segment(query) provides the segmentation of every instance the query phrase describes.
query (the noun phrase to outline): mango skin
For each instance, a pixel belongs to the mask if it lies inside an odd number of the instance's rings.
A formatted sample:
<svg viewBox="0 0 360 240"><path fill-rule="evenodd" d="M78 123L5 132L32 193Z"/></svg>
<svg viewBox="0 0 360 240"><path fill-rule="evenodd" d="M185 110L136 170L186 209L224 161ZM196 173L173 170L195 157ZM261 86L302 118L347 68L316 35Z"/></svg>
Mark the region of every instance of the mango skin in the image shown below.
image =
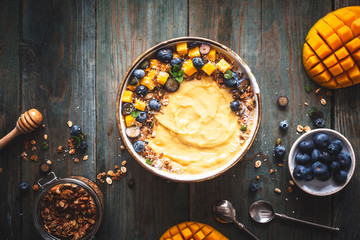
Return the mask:
<svg viewBox="0 0 360 240"><path fill-rule="evenodd" d="M333 89L348 87L360 83L360 6L351 6L332 11L318 21L314 25L309 31L303 47L303 54L302 58L304 67L309 77L322 87Z"/></svg>
<svg viewBox="0 0 360 240"><path fill-rule="evenodd" d="M228 238L212 227L206 224L201 223L197 222L187 221L188 222L183 222L178 224L171 227L161 236L159 240L229 240Z"/></svg>

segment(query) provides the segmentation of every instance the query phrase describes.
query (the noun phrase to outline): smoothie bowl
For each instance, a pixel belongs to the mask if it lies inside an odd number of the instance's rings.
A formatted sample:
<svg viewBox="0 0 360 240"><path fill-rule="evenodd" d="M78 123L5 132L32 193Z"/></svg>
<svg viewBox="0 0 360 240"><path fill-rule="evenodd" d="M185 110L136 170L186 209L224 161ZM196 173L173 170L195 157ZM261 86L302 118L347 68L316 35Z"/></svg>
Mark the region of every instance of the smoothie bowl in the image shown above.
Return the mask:
<svg viewBox="0 0 360 240"><path fill-rule="evenodd" d="M144 168L157 175L170 180L180 182L196 182L212 178L226 171L238 162L247 152L254 140L259 127L261 114L261 104L260 91L255 78L250 69L238 55L227 47L211 40L195 37L182 37L162 42L143 53L131 66L126 73L119 88L116 105L116 115L118 127L124 144L129 152Z"/></svg>

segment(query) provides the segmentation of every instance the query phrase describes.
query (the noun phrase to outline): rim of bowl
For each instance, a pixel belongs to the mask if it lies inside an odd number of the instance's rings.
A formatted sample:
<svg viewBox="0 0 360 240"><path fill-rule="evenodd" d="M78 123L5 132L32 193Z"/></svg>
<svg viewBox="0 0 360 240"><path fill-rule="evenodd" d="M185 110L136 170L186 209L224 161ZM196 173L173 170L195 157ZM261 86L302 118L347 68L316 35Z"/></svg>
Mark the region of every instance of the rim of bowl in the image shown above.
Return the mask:
<svg viewBox="0 0 360 240"><path fill-rule="evenodd" d="M119 133L126 148L133 158L144 168L148 171L162 178L175 182L182 182L186 183L199 182L215 178L228 170L241 160L248 151L254 142L259 129L262 115L262 104L259 86L254 75L249 67L240 56L228 47L213 40L200 37L180 37L163 41L150 48L141 54L131 65L127 70L121 81L116 100L116 119ZM199 41L211 44L227 52L240 62L249 78L254 90L257 100L257 106L258 110L257 119L252 137L249 141L246 148L242 149L241 155L236 159L232 161L230 165L220 171L213 170L214 174L203 176L204 174L191 175L194 177L192 178L183 179L179 174L170 174L150 166L140 159L137 156L132 146L129 146L127 140L128 138L122 129L121 124L121 115L120 111L121 101L121 96L128 79L136 66L149 54L160 48L181 41ZM199 175L202 177L195 177Z"/></svg>
<svg viewBox="0 0 360 240"><path fill-rule="evenodd" d="M355 168L356 161L355 158L355 153L351 144L347 138L345 136L338 132L332 129L324 128L318 128L320 129L315 129L299 137L293 144L289 153L288 160L288 168L291 176L294 181L299 188L305 192L315 196L328 196L336 193L343 189L349 182L351 179L353 175ZM314 135L319 132L330 133L334 135L342 141L349 151L351 156L352 156L352 164L350 169L349 169L347 181L344 184L340 185L332 191L323 193L316 191L311 192L303 188L301 184L299 183L297 179L294 178L293 174L292 169L294 169L295 164L293 164L294 154L300 142L302 141L310 135Z"/></svg>

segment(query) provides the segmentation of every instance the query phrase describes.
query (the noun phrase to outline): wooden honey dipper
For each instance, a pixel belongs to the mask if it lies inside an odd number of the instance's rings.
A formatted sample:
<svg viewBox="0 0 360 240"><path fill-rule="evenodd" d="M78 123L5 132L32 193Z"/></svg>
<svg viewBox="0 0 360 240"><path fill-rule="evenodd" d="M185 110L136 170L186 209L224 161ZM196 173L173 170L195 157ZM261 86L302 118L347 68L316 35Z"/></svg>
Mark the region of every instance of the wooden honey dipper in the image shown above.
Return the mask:
<svg viewBox="0 0 360 240"><path fill-rule="evenodd" d="M29 133L35 130L42 124L43 118L42 114L36 109L30 109L21 115L18 120L14 129L1 139L0 140L0 150L17 136L21 134L24 134Z"/></svg>

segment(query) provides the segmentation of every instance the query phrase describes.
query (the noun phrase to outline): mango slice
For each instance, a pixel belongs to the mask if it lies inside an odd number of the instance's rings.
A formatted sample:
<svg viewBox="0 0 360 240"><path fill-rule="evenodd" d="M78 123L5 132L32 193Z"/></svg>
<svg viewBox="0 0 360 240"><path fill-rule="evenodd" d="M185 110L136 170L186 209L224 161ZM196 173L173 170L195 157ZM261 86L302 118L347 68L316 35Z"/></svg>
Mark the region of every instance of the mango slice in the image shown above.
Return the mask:
<svg viewBox="0 0 360 240"><path fill-rule="evenodd" d="M306 71L310 78L323 87L335 89L354 85L360 82L360 24L360 6L350 6L331 12L318 21L314 25L309 31L303 47L303 64Z"/></svg>
<svg viewBox="0 0 360 240"><path fill-rule="evenodd" d="M160 240L229 240L229 239L212 227L208 225L201 223L196 222L192 222L188 221L190 222L183 222L173 226L168 229L160 238Z"/></svg>

